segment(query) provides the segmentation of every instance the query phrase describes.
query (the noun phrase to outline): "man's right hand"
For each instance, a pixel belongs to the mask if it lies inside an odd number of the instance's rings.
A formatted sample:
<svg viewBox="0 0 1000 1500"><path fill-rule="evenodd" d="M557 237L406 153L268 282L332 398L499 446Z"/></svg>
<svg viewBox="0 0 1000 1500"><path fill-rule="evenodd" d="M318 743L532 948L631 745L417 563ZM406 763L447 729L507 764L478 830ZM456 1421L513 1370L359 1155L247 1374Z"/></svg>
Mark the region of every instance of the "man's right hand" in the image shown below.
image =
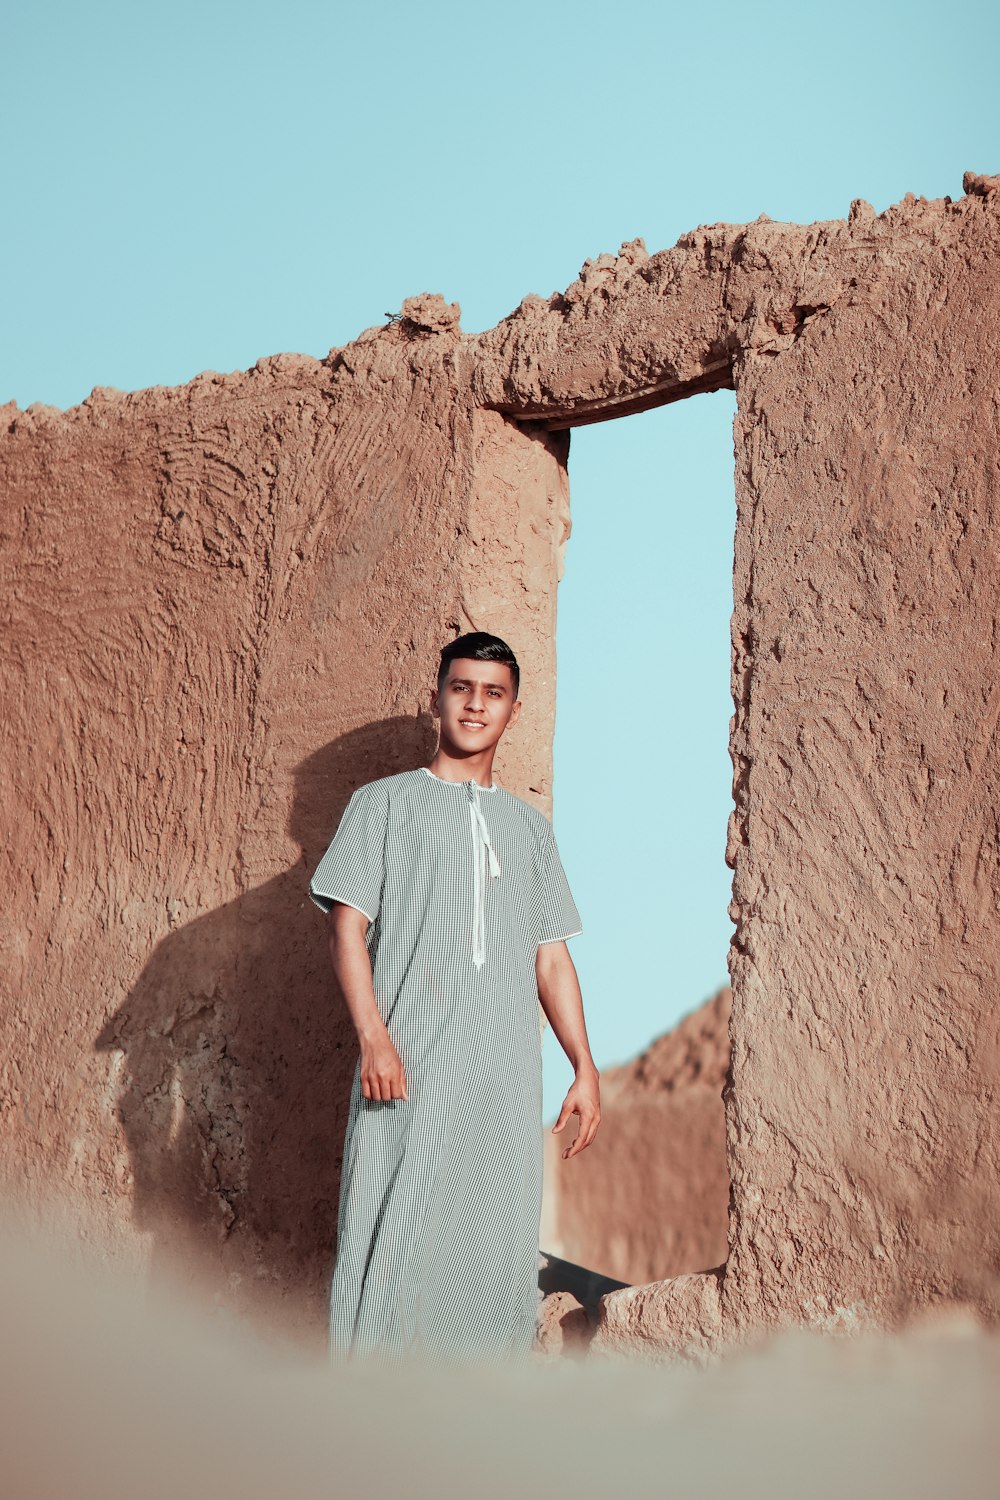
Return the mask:
<svg viewBox="0 0 1000 1500"><path fill-rule="evenodd" d="M398 1098L408 1099L405 1071L400 1057L387 1030L370 1038L362 1038L360 1042L361 1054L361 1067L360 1071L362 1092L365 1098L380 1101Z"/></svg>

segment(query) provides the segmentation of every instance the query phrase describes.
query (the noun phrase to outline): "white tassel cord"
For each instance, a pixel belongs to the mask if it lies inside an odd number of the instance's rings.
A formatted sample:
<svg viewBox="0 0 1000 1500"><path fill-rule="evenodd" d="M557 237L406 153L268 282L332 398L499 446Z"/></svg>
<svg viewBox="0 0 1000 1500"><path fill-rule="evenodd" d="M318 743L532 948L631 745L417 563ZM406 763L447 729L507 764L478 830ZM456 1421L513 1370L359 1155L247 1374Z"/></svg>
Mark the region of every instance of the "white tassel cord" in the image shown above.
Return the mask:
<svg viewBox="0 0 1000 1500"><path fill-rule="evenodd" d="M471 798L469 804L472 830L474 861L474 911L473 934L473 962L478 968L483 965L485 953L485 882L483 873L484 851L488 857L490 876L496 878L500 873L500 866L491 842L488 827L480 806L476 787L474 783L470 787Z"/></svg>

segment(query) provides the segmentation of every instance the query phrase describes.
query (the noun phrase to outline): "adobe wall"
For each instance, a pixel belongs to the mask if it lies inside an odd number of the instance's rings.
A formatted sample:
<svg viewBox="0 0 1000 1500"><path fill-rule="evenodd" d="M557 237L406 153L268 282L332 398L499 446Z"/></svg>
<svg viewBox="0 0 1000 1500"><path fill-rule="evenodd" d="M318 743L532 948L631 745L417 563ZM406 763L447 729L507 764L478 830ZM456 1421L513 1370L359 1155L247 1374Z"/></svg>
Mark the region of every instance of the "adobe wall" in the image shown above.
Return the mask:
<svg viewBox="0 0 1000 1500"><path fill-rule="evenodd" d="M732 641L734 803L726 858L734 870L730 956L732 1070L725 1093L731 1195L727 1267L607 1296L595 1348L644 1347L696 1359L778 1321L848 1330L901 1319L930 1302L965 1299L991 1320L1000 1316L1000 923L1000 860L997 642L1000 583L997 367L1000 362L1000 179L967 177L961 201L908 199L879 216L859 200L844 223L707 227L683 238L674 250L647 258L640 241L589 264L564 298L524 304L519 337L493 332L481 388L500 406L556 430L730 383L736 387L736 525Z"/></svg>
<svg viewBox="0 0 1000 1500"><path fill-rule="evenodd" d="M457 367L458 313L439 298L412 298L401 321L368 331L324 361L280 356L239 375L203 375L183 389L96 393L73 412L7 407L0 441L5 619L3 637L4 890L0 1176L3 1189L73 1223L133 1264L200 1266L222 1299L275 1310L324 1336L341 1152L356 1043L330 969L324 922L305 886L355 784L429 760L438 739L428 706L441 645L465 628L498 629L522 661L522 716L496 759L498 777L551 812L555 584L569 527L564 435L530 435L472 404Z"/></svg>
<svg viewBox="0 0 1000 1500"><path fill-rule="evenodd" d="M736 923L730 970L741 1000L733 1020L734 1084L729 1110L734 1213L723 1310L737 1325L775 1316L845 1324L890 1321L927 1302L967 1298L991 1317L1000 1316L1000 865L997 633L1000 622L1000 478L997 383L1000 354L1000 202L996 180L958 203L906 204L879 219L859 204L850 223L794 260L774 229L762 228L741 259L731 294L745 310L736 365L738 397L734 748L739 769L731 835ZM752 288L776 272L795 288L791 320L754 306Z"/></svg>
<svg viewBox="0 0 1000 1500"><path fill-rule="evenodd" d="M7 408L0 453L4 494L4 797L13 832L4 850L3 1184L38 1200L51 1193L137 1261L205 1249L222 1299L294 1307L321 1329L351 1051L306 881L353 783L424 760L435 742L425 703L439 643L464 628L491 628L511 639L524 663L526 712L496 769L503 782L550 811L554 600L568 526L568 428L727 385L737 388L732 737L732 1067L725 1091L730 1207L727 1267L606 1296L595 1351L637 1346L691 1358L776 1322L845 1327L893 1319L931 1299L962 1297L996 1317L1000 1181L996 1091L998 1068L997 584L998 179L972 179L961 201L908 199L879 216L859 202L845 223L707 227L652 257L638 240L588 264L566 293L526 300L494 329L470 338L439 297L410 298L402 318L317 361L285 357L172 391L97 394L71 413Z"/></svg>

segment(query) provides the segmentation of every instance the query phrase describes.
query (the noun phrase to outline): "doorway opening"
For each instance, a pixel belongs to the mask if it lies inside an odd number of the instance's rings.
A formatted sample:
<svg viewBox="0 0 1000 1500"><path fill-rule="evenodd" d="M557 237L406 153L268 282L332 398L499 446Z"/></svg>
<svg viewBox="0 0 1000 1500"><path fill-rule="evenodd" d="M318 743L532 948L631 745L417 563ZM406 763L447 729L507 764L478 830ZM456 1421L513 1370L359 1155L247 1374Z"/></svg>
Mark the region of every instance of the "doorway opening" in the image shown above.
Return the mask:
<svg viewBox="0 0 1000 1500"><path fill-rule="evenodd" d="M729 1192L722 1089L729 1058L727 957L733 872L724 859L732 799L730 641L736 513L733 451L734 391L724 390L572 429L569 466L572 526L557 607L558 685L554 744L553 821L585 930L570 946L581 981L591 1049L602 1075L602 1125L591 1148L567 1162L560 1155L575 1131L575 1120L555 1137L550 1131L574 1074L549 1027L543 1044L545 1164L542 1249L607 1276L637 1285L715 1266L726 1260Z"/></svg>

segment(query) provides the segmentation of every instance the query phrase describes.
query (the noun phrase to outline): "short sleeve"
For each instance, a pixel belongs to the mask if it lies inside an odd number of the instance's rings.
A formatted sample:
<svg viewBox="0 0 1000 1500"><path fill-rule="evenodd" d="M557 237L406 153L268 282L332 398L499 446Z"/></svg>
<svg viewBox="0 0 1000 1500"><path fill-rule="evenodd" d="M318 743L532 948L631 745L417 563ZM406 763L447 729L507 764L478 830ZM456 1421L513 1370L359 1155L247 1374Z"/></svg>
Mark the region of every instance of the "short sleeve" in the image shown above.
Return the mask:
<svg viewBox="0 0 1000 1500"><path fill-rule="evenodd" d="M334 836L310 880L308 891L310 899L326 913L330 912L334 902L341 902L362 911L373 923L379 913L383 886L387 824L387 802L368 783L356 789L345 808Z"/></svg>
<svg viewBox="0 0 1000 1500"><path fill-rule="evenodd" d="M545 841L543 857L543 882L541 912L538 940L539 944L557 941L579 934L582 930L581 918L573 898L561 860L555 837L550 825Z"/></svg>

